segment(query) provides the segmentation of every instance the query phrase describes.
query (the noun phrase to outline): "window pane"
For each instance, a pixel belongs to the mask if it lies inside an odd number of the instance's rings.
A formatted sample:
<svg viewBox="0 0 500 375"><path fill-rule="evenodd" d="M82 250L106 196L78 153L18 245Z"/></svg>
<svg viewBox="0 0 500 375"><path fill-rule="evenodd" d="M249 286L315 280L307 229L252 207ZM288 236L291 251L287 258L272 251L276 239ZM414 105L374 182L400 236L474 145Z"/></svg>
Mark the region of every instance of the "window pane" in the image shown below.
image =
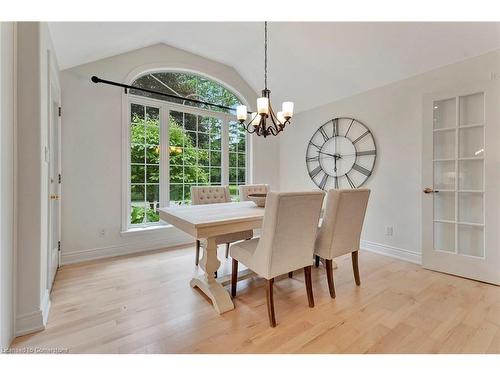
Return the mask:
<svg viewBox="0 0 500 375"><path fill-rule="evenodd" d="M181 147L175 146L169 146L170 164L173 165L182 165L183 163L183 150Z"/></svg>
<svg viewBox="0 0 500 375"><path fill-rule="evenodd" d="M237 169L235 168L230 168L229 171L229 179L230 183L236 183L237 181Z"/></svg>
<svg viewBox="0 0 500 375"><path fill-rule="evenodd" d="M170 202L178 202L182 201L183 197L183 185L181 184L171 184L170 187Z"/></svg>
<svg viewBox="0 0 500 375"><path fill-rule="evenodd" d="M202 133L198 133L198 148L203 149L209 149L209 135L207 134Z"/></svg>
<svg viewBox="0 0 500 375"><path fill-rule="evenodd" d="M157 165L147 165L146 170L146 182L149 183L159 183L159 166Z"/></svg>
<svg viewBox="0 0 500 375"><path fill-rule="evenodd" d="M146 107L146 121L148 122L148 126L149 125L160 122L159 121L159 108L151 107Z"/></svg>
<svg viewBox="0 0 500 375"><path fill-rule="evenodd" d="M198 163L199 165L208 166L210 163L209 151L203 150L198 150ZM212 163L213 165L213 162Z"/></svg>
<svg viewBox="0 0 500 375"><path fill-rule="evenodd" d="M181 166L175 166L171 165L169 169L170 177L170 183L182 183L183 181L183 167Z"/></svg>
<svg viewBox="0 0 500 375"><path fill-rule="evenodd" d="M143 105L135 104L131 104L131 123L139 123L143 124L145 113L145 109Z"/></svg>
<svg viewBox="0 0 500 375"><path fill-rule="evenodd" d="M145 178L145 167L142 165L131 165L131 175L130 177L131 183L143 183Z"/></svg>
<svg viewBox="0 0 500 375"><path fill-rule="evenodd" d="M240 152L244 153L246 150L246 139L244 138L239 138L237 149L239 153Z"/></svg>
<svg viewBox="0 0 500 375"><path fill-rule="evenodd" d="M221 166L221 152L215 151L210 151L210 165L213 166Z"/></svg>
<svg viewBox="0 0 500 375"><path fill-rule="evenodd" d="M144 202L145 198L144 184L137 185L133 185L135 184L131 185L131 201L134 202Z"/></svg>
<svg viewBox="0 0 500 375"><path fill-rule="evenodd" d="M144 144L145 142L145 127L142 123L136 124L132 123L131 126L130 131L130 135L131 143L134 144Z"/></svg>
<svg viewBox="0 0 500 375"><path fill-rule="evenodd" d="M183 161L184 165L191 166L195 166L197 163L197 149L191 147L189 148L184 149L184 154Z"/></svg>
<svg viewBox="0 0 500 375"><path fill-rule="evenodd" d="M220 184L221 180L221 169L219 168L211 168L210 171L210 180L211 184L218 183L216 184Z"/></svg>
<svg viewBox="0 0 500 375"><path fill-rule="evenodd" d="M158 125L154 126L149 125L145 126L145 143L151 145L159 145L159 139L160 135L159 128L159 123L156 124Z"/></svg>
<svg viewBox="0 0 500 375"><path fill-rule="evenodd" d="M245 176L245 169L243 168L239 168L238 171L238 180L239 184L244 184L245 182L246 177Z"/></svg>
<svg viewBox="0 0 500 375"><path fill-rule="evenodd" d="M150 145L146 146L146 163L153 164L159 164L160 160L160 150L159 145Z"/></svg>
<svg viewBox="0 0 500 375"><path fill-rule="evenodd" d="M196 132L192 132L188 131L185 134L184 139L184 143L186 148L191 147L197 147L197 141Z"/></svg>
<svg viewBox="0 0 500 375"><path fill-rule="evenodd" d="M146 200L150 202L157 202L160 200L159 197L159 184L155 184L153 185L147 185L146 188Z"/></svg>
<svg viewBox="0 0 500 375"><path fill-rule="evenodd" d="M208 184L210 175L210 171L208 167L199 167L196 172L197 174L197 183L201 185Z"/></svg>
<svg viewBox="0 0 500 375"><path fill-rule="evenodd" d="M241 167L245 168L246 164L245 163L245 159L246 155L241 153L239 153L238 156L238 166Z"/></svg>
<svg viewBox="0 0 500 375"><path fill-rule="evenodd" d="M132 202L132 204L130 210L130 220L131 224L140 224L144 222L145 217L145 213L144 202L140 202L139 204Z"/></svg>
<svg viewBox="0 0 500 375"><path fill-rule="evenodd" d="M159 214L158 212L159 204L155 202L147 202L146 207L146 222L152 222L150 223L158 222L159 220Z"/></svg>
<svg viewBox="0 0 500 375"><path fill-rule="evenodd" d="M131 163L138 163L143 164L145 161L145 146L142 144L132 144L131 147Z"/></svg>
<svg viewBox="0 0 500 375"><path fill-rule="evenodd" d="M198 124L198 131L207 133L210 132L210 127L212 118L211 117L199 116L198 119L199 123Z"/></svg>
<svg viewBox="0 0 500 375"><path fill-rule="evenodd" d="M184 128L187 130L196 131L197 129L197 116L192 114L186 113L184 113Z"/></svg>
<svg viewBox="0 0 500 375"><path fill-rule="evenodd" d="M220 134L218 135L210 135L210 149L213 150L221 150L221 138Z"/></svg>
<svg viewBox="0 0 500 375"><path fill-rule="evenodd" d="M237 154L235 153L230 152L229 155L229 166L232 167L236 167L237 165Z"/></svg>

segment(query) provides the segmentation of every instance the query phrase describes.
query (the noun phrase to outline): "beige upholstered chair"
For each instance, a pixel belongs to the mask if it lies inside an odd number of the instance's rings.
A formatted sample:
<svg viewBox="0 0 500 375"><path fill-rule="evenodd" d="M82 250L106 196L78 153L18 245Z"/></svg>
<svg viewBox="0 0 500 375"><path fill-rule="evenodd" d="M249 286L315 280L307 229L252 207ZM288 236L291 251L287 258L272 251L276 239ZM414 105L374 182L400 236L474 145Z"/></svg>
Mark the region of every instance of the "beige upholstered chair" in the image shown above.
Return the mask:
<svg viewBox="0 0 500 375"><path fill-rule="evenodd" d="M231 245L230 249L233 260L232 266L231 295L235 298L238 267L239 261L268 281L266 291L269 320L272 327L276 325L273 296L273 283L275 277L304 267L307 296L310 308L314 306L314 302L311 281L311 268L314 245L324 194L321 190L316 192L292 192L286 193L268 192L261 237L241 242Z"/></svg>
<svg viewBox="0 0 500 375"><path fill-rule="evenodd" d="M228 186L191 186L191 197L193 205L223 203L231 202L230 192ZM229 254L229 243L245 239L251 239L253 236L253 230L249 230L243 232L233 233L217 237L216 242L220 244L226 243L226 259ZM198 265L199 261L200 245L200 241L196 239L196 257L195 264Z"/></svg>
<svg viewBox="0 0 500 375"><path fill-rule="evenodd" d="M239 188L239 195L240 201L247 201L249 200L248 195L250 194L263 193L267 193L269 189L269 185L267 184L255 184L251 185L240 185Z"/></svg>
<svg viewBox="0 0 500 375"><path fill-rule="evenodd" d="M358 253L360 246L360 238L367 205L370 193L370 189L337 190L333 189L328 191L325 210L322 223L317 235L314 254L325 260L330 297L335 298L335 291L333 277L333 258L346 254L351 253L352 257L353 269L356 285L360 285L359 269L358 264Z"/></svg>

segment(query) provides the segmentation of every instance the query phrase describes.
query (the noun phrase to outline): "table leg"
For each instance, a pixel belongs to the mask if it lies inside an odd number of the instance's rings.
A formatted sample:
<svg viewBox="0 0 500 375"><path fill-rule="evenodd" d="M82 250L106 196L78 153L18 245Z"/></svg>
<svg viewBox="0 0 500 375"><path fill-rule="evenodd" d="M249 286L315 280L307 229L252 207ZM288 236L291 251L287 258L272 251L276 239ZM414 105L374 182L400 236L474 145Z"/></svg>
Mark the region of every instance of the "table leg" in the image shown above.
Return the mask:
<svg viewBox="0 0 500 375"><path fill-rule="evenodd" d="M200 263L201 268L205 271L204 275L192 279L190 283L191 287L197 287L206 295L210 298L216 311L221 314L230 310L234 309L234 305L229 294L223 286L215 279L214 274L218 269L220 265L217 255L217 247L215 238L209 238L202 241L203 253Z"/></svg>

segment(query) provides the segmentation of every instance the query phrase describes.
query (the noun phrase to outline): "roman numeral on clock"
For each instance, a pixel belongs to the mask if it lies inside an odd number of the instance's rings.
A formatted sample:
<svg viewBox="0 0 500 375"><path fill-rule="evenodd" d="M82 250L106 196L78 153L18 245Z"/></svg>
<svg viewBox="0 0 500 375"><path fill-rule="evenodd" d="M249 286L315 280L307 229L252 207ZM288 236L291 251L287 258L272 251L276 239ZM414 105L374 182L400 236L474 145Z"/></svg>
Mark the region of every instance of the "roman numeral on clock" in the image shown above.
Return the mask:
<svg viewBox="0 0 500 375"><path fill-rule="evenodd" d="M320 183L319 185L320 189L325 190L326 185L329 177L331 177L327 174L325 174L322 178Z"/></svg>
<svg viewBox="0 0 500 375"><path fill-rule="evenodd" d="M363 174L366 176L370 176L371 172L371 171L357 164L354 164L351 168Z"/></svg>
<svg viewBox="0 0 500 375"><path fill-rule="evenodd" d="M311 145L315 147L319 150L321 150L321 146L316 145L316 144L311 141L310 140L309 145Z"/></svg>
<svg viewBox="0 0 500 375"><path fill-rule="evenodd" d="M347 135L349 132L355 120L353 118L344 136L345 137L347 137Z"/></svg>
<svg viewBox="0 0 500 375"><path fill-rule="evenodd" d="M334 119L332 120L333 128L333 137L337 137L339 133L339 128L338 119Z"/></svg>
<svg viewBox="0 0 500 375"><path fill-rule="evenodd" d="M345 176L349 184L352 189L356 188L356 186L347 173L346 175L345 173Z"/></svg>
<svg viewBox="0 0 500 375"><path fill-rule="evenodd" d="M338 179L338 177L336 176L332 177L334 178L334 188L337 189L339 188Z"/></svg>
<svg viewBox="0 0 500 375"><path fill-rule="evenodd" d="M326 132L323 126L319 128L319 130L321 134L322 135L325 142L329 140L329 137Z"/></svg>
<svg viewBox="0 0 500 375"><path fill-rule="evenodd" d="M356 152L356 156L374 155L376 154L376 151L374 150L370 150L366 151L362 151Z"/></svg>
<svg viewBox="0 0 500 375"><path fill-rule="evenodd" d="M371 132L367 130L366 132L361 135L353 141L351 142L354 144L356 143L363 138L368 134Z"/></svg>
<svg viewBox="0 0 500 375"><path fill-rule="evenodd" d="M317 175L322 171L322 167L321 166L317 166L316 168L309 173L312 178L313 178Z"/></svg>
<svg viewBox="0 0 500 375"><path fill-rule="evenodd" d="M318 161L319 163L319 156L316 156L312 157L306 157L306 161L309 162L313 162Z"/></svg>

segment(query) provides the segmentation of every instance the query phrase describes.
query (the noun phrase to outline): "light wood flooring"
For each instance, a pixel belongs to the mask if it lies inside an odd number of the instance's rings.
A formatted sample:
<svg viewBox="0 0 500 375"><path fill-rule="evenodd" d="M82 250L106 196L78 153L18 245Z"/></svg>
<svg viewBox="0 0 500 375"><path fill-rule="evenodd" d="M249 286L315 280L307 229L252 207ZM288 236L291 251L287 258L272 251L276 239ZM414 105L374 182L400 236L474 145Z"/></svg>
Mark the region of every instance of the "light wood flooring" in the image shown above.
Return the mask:
<svg viewBox="0 0 500 375"><path fill-rule="evenodd" d="M350 257L339 258L335 278L337 297L334 301L329 296L324 267L313 268L313 288L316 305L312 310L308 307L302 271L295 273L293 279L284 278L275 282L275 304L278 326L270 329L267 316L264 283L262 279L255 278L238 282L238 294L235 300L236 309L219 316L200 292L189 287L189 279L200 271L194 265L194 247L189 247L96 261L62 267L58 272L52 294L52 306L46 331L17 338L11 347L66 348L71 353L500 353L500 287L426 270L417 265L362 251L360 257L361 287L355 287ZM224 263L218 274L230 273L230 260ZM218 256L223 259L224 250L221 246Z"/></svg>

